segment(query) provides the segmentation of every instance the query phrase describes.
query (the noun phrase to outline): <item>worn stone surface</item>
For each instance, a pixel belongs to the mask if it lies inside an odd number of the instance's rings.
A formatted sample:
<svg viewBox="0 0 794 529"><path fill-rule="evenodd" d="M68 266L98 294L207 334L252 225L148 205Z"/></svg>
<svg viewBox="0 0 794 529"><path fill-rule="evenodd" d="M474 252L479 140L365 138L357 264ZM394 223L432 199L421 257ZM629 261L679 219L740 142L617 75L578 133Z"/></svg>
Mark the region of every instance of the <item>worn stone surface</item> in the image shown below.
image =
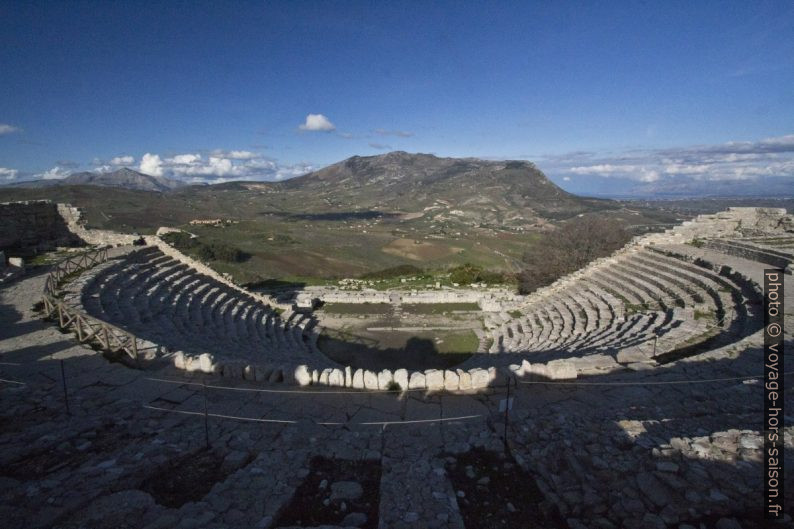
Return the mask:
<svg viewBox="0 0 794 529"><path fill-rule="evenodd" d="M306 477L313 456L380 462L381 472L378 520L379 527L464 527L459 503L473 498L458 495L444 469L456 455L476 448L504 452L504 413L498 410L506 389L499 383L511 364L513 406L507 431L509 451L569 527L698 527L705 518L718 527L763 527L752 515L761 503L763 385L753 377L764 363L757 304L735 305L723 340L686 358L661 365L648 361L644 370L612 370L609 358L624 359L615 348L618 338L644 349L649 331L678 315L686 319L659 338L658 351L666 351L664 340L685 338L703 330L686 311L667 312L619 313L627 307L598 285L609 279L590 270L567 283L569 290L545 290L537 319L516 323L508 313L492 330L504 329L501 352L479 355L453 372L461 389L467 375L479 392L446 392L444 371L427 372L436 391L425 393L426 375L418 372L392 373L416 391L395 395L317 386L301 391L300 380L343 380L345 385L365 387L365 371L313 365L298 376L294 368L302 364L285 356L262 362L262 347L251 358L223 359L207 351L172 355L142 371L111 362L39 318L32 305L42 292L44 276L32 272L0 287L1 424L14 425L0 432L0 512L7 527L93 527L164 528L273 527L279 513ZM667 251L731 268L720 275L694 264L672 270L712 286L711 302L732 303L732 292L754 301L765 265L703 247L665 246ZM161 480L167 464L187 464L205 449L207 435L222 470L197 496L176 507L164 507L142 483ZM227 347L257 327L247 319L265 311L251 300L220 318ZM300 317L286 317L290 324L262 321L263 339L276 328L297 330L272 335L274 351L308 351L300 345ZM596 265L626 274L624 258L637 267L637 282L654 254L636 248ZM552 379L569 369L556 360L569 361L578 354L595 356L586 365L592 373L558 381ZM787 457L794 451L794 427L787 425L782 430ZM675 258L661 254L655 265L661 278ZM786 329L794 329L791 301L785 302ZM791 408L792 382L786 376L782 393ZM188 335L165 325L179 319L157 320L169 335ZM75 302L82 287L72 292L67 284L63 300ZM66 378L70 416L65 409L61 365ZM569 286L589 278L587 294ZM134 311L119 299L120 314L150 314ZM581 302L581 310L565 310L564 300ZM369 385L379 386L378 374L369 372ZM210 414L205 431L203 412L205 403ZM794 366L789 346L785 359ZM677 288L669 278L665 288ZM682 287L674 295L689 295Z"/></svg>

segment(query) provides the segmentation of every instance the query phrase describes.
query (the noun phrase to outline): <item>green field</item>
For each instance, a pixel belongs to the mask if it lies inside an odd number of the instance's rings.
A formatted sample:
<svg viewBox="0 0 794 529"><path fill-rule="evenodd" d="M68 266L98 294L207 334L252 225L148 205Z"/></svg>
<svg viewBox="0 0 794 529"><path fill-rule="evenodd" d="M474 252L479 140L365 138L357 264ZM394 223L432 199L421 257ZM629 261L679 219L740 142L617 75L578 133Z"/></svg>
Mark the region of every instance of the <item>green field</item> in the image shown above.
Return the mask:
<svg viewBox="0 0 794 529"><path fill-rule="evenodd" d="M318 341L318 346L327 356L343 365L349 365L354 368L361 368L374 370L403 368L410 369L445 369L459 364L476 352L479 342L473 331L469 330L425 331L409 332L396 330L370 332L360 329L353 331L330 329L326 328Z"/></svg>
<svg viewBox="0 0 794 529"><path fill-rule="evenodd" d="M369 277L378 278L367 288L426 288L426 284L452 286L448 270L467 263L487 271L506 274L506 287L517 286L510 278L521 269L522 255L542 250L538 242L553 224L580 214L617 216L634 225L671 219L669 214L651 216L657 210L633 204L630 210L610 201L574 197L561 192L545 196L554 186L540 185L541 175L533 169L506 168L487 186L467 176L432 181L394 193L374 183L360 187L299 185L296 180L279 183L232 183L209 186L193 186L166 193L86 186L66 186L36 189L0 188L0 201L48 199L81 207L88 227L151 235L160 226L180 228L196 235L203 245L227 245L241 250L247 257L240 262L213 261L206 263L220 272L230 274L238 284L295 283L297 287L315 284L334 284L337 279ZM419 272L393 277L379 273L397 267L412 267ZM190 224L191 220L222 219L229 222L219 226Z"/></svg>
<svg viewBox="0 0 794 529"><path fill-rule="evenodd" d="M401 307L403 311L411 314L429 314L440 315L457 311L464 311L468 312L475 311L480 311L479 305L475 303L448 303L418 304L402 304Z"/></svg>
<svg viewBox="0 0 794 529"><path fill-rule="evenodd" d="M383 315L392 313L392 305L385 303L327 303L322 306L322 312L330 314L349 315L359 315L366 314Z"/></svg>

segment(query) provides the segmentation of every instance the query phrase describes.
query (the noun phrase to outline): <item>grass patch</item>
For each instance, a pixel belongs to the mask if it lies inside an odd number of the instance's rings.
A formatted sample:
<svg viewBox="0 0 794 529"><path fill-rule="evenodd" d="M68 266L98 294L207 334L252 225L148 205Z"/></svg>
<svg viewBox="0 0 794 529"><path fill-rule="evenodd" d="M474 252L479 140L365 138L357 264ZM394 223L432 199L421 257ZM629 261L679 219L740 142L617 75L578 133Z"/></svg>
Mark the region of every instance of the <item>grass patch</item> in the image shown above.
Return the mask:
<svg viewBox="0 0 794 529"><path fill-rule="evenodd" d="M715 319L715 317L713 311L705 311L695 310L694 313L694 318L696 321L702 319L706 319L711 320Z"/></svg>
<svg viewBox="0 0 794 529"><path fill-rule="evenodd" d="M479 340L472 330L433 331L368 331L364 329L348 330L338 330L325 328L318 340L318 348L334 361L356 368L376 370L405 368L410 369L444 369L452 367L464 361L477 351Z"/></svg>
<svg viewBox="0 0 794 529"><path fill-rule="evenodd" d="M322 306L322 311L328 314L357 315L378 314L376 315L390 314L392 311L392 305L387 303L327 303Z"/></svg>
<svg viewBox="0 0 794 529"><path fill-rule="evenodd" d="M405 276L420 276L425 273L422 269L413 265L399 265L397 266L391 267L377 271L365 273L361 275L361 279L390 279L399 278Z"/></svg>
<svg viewBox="0 0 794 529"><path fill-rule="evenodd" d="M479 305L475 303L443 303L429 304L417 303L415 304L402 304L401 306L404 312L412 314L430 314L437 315L455 311L480 311Z"/></svg>
<svg viewBox="0 0 794 529"><path fill-rule="evenodd" d="M160 237L166 242L179 250L189 254L201 261L218 261L235 263L242 262L248 259L251 256L237 248L222 242L214 241L207 243L203 242L187 233L183 232L171 232Z"/></svg>
<svg viewBox="0 0 794 529"><path fill-rule="evenodd" d="M443 337L441 343L437 344L439 353L444 354L464 354L476 352L479 346L479 340L474 332L469 330L462 332L451 332Z"/></svg>

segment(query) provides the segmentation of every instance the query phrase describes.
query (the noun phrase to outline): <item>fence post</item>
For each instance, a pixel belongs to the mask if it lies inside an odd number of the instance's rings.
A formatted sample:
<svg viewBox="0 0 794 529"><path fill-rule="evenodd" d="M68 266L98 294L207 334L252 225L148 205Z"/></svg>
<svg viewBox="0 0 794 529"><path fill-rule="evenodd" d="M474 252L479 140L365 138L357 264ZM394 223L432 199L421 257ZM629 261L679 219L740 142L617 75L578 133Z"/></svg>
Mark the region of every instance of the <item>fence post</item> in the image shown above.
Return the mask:
<svg viewBox="0 0 794 529"><path fill-rule="evenodd" d="M60 367L62 378L62 382L64 394L65 403L67 415L71 415L69 403L67 387L65 375L64 361L62 358L60 361Z"/></svg>
<svg viewBox="0 0 794 529"><path fill-rule="evenodd" d="M139 362L138 355L137 342L137 338L132 334L128 334L132 341L132 346L133 350L134 360L137 366Z"/></svg>
<svg viewBox="0 0 794 529"><path fill-rule="evenodd" d="M504 446L506 453L508 450L508 436L507 438L508 430L509 417L510 403L510 385L511 377L507 377L507 393L505 403L504 431Z"/></svg>
<svg viewBox="0 0 794 529"><path fill-rule="evenodd" d="M206 449L209 450L210 448L210 444L208 424L208 412L207 395L207 391L206 380L202 379L203 392L204 402L204 419L205 439Z"/></svg>

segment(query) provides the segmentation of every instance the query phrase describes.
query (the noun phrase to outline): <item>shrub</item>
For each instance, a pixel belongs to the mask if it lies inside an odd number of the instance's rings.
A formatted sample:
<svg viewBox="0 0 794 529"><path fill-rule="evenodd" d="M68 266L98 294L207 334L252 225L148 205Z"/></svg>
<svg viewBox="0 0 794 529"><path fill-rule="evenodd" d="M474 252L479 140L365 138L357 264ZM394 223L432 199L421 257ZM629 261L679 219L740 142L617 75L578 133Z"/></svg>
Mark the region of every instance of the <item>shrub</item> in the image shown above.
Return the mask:
<svg viewBox="0 0 794 529"><path fill-rule="evenodd" d="M409 264L404 264L372 272L365 273L360 276L361 279L389 279L404 276L410 276L423 275L424 271L420 268Z"/></svg>
<svg viewBox="0 0 794 529"><path fill-rule="evenodd" d="M583 267L595 259L609 255L627 243L631 237L617 221L600 218L585 218L579 217L566 223L554 232L548 233L540 240L533 251L525 254L523 260L524 268L519 275L519 293L527 294L541 287L549 285L559 278Z"/></svg>
<svg viewBox="0 0 794 529"><path fill-rule="evenodd" d="M489 284L500 283L504 282L506 278L502 273L485 270L479 267L468 263L449 270L450 274L450 282L457 283L463 285L468 285L474 283L484 282Z"/></svg>
<svg viewBox="0 0 794 529"><path fill-rule="evenodd" d="M228 262L242 262L250 256L237 248L219 242L205 243L185 232L174 232L163 235L162 239L179 250L193 255L200 260L205 261L217 260Z"/></svg>

